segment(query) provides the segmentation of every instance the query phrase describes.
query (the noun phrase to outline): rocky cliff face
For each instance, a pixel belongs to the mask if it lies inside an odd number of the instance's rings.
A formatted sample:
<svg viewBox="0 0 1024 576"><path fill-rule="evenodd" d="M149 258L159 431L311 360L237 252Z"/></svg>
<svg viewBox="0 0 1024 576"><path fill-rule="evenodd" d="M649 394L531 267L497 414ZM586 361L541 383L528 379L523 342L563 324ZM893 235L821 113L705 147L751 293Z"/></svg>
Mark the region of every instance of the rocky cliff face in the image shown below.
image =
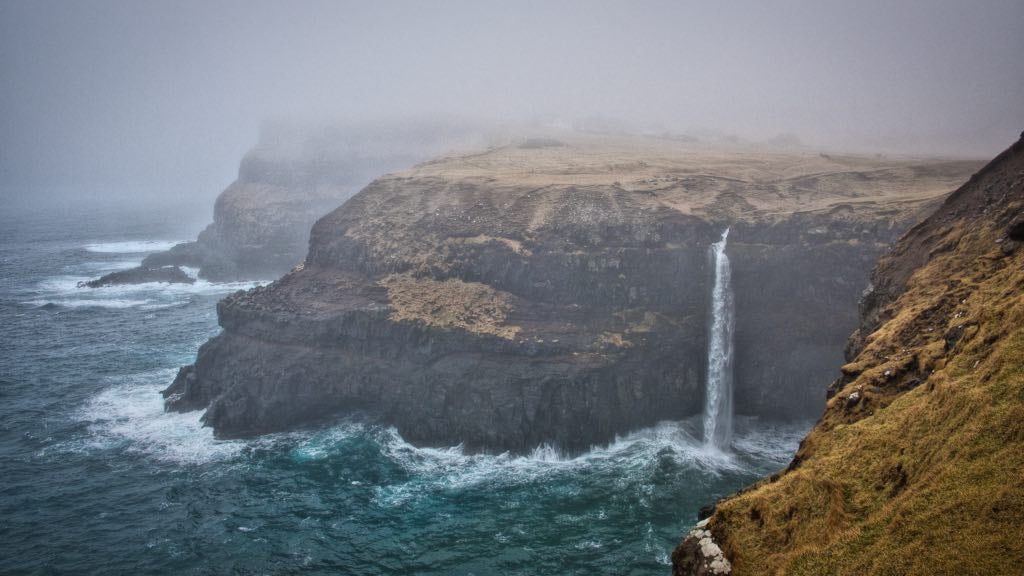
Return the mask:
<svg viewBox="0 0 1024 576"><path fill-rule="evenodd" d="M180 244L167 251L150 255L132 275L102 279L104 283L162 281L159 270L173 265L198 268L200 277L218 281L276 278L303 261L308 245L309 231L316 220L336 208L376 177L451 150L479 144L483 137L469 128L422 124L398 126L368 126L348 125L317 129L283 126L265 128L259 144L242 159L237 179L220 194L215 202L213 222L200 233L196 241Z"/></svg>
<svg viewBox="0 0 1024 576"><path fill-rule="evenodd" d="M972 177L923 222L912 229L879 262L872 275L872 288L862 300L859 326L850 339L841 376L828 388L829 399L824 415L804 441L788 469L718 504L712 517L681 544L674 555L674 575L706 573L713 559L705 556L698 538L704 538L727 557L735 574L1018 574L1024 557L1020 527L1024 513L1024 379L1024 137L1013 146Z"/></svg>
<svg viewBox="0 0 1024 576"><path fill-rule="evenodd" d="M820 383L830 378L846 335L855 326L856 298L865 285L870 262L925 209L962 181L977 165L967 162L905 161L699 149L683 143L643 139L620 140L580 139L567 143L545 140L434 161L379 179L314 226L305 265L269 286L229 297L217 308L224 333L202 346L195 364L184 368L166 393L169 410L207 409L204 421L224 437L284 429L338 413L365 410L396 424L407 440L428 444L463 444L471 449L524 451L546 441L575 452L634 428L699 412L703 398L710 281L708 247L729 224L737 307L737 411L745 413L779 415L815 413L825 399Z"/></svg>

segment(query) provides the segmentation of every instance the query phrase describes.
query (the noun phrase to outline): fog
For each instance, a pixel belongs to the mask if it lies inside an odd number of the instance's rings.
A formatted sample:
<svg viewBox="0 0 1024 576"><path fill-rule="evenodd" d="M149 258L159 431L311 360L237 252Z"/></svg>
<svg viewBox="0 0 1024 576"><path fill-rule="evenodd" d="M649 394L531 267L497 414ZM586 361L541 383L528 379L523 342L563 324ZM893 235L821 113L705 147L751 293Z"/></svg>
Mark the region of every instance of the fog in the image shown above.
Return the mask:
<svg viewBox="0 0 1024 576"><path fill-rule="evenodd" d="M597 119L634 131L672 132L760 141L783 135L813 148L892 153L991 156L1013 141L1024 126L1024 4L1018 0L990 1L625 2L522 1L518 2L156 2L144 1L36 2L3 0L0 7L0 183L5 204L71 198L209 200L234 177L239 159L268 121L330 122L457 118L479 121L572 125Z"/></svg>

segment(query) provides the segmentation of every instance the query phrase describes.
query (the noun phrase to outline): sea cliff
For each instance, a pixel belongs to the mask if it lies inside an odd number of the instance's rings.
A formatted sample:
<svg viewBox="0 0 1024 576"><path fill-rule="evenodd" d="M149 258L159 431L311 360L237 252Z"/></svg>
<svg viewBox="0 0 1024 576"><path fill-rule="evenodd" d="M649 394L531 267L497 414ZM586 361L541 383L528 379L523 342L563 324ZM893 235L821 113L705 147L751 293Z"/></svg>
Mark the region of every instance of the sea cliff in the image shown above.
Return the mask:
<svg viewBox="0 0 1024 576"><path fill-rule="evenodd" d="M269 124L263 128L258 144L244 156L240 163L237 179L217 196L213 210L213 221L193 241L179 244L166 251L151 254L136 268L94 280L95 285L126 283L186 281L190 279L179 267L197 268L199 277L215 281L252 279L267 280L279 277L304 260L308 245L310 229L317 219L332 211L378 176L453 150L477 146L491 136L467 125L420 123L396 125L335 124L316 128L288 123Z"/></svg>
<svg viewBox="0 0 1024 576"><path fill-rule="evenodd" d="M974 162L869 158L742 149L718 150L654 138L584 138L536 140L435 160L380 178L313 226L306 262L273 284L226 298L217 309L224 332L202 346L194 364L183 368L166 393L168 410L206 409L205 422L224 438L285 429L343 413L363 411L395 424L406 439L421 444L462 444L469 449L523 451L546 442L573 453L629 430L697 413L703 404L710 283L708 248L729 225L736 305L736 408L739 413L773 416L809 415L820 411L825 391L816 384L832 377L848 333L856 324L856 300L865 287L871 264L897 238L978 167Z"/></svg>
<svg viewBox="0 0 1024 576"><path fill-rule="evenodd" d="M829 402L787 469L717 504L713 514L683 540L673 556L675 575L723 573L724 564L705 552L719 551L735 574L987 574L1019 574L1024 558L1021 524L1024 512L1024 349L1024 136L952 194L926 220L911 229L875 266L871 287L861 301L859 325L849 340L840 376L828 388Z"/></svg>

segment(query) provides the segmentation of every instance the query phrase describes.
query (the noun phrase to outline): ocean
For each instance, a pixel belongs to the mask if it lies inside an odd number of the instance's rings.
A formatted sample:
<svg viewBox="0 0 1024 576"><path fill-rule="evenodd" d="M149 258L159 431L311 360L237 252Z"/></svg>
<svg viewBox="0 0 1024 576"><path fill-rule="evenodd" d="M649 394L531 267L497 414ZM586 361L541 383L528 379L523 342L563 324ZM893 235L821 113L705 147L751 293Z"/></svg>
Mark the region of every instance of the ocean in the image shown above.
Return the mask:
<svg viewBox="0 0 1024 576"><path fill-rule="evenodd" d="M672 549L693 523L698 508L786 465L812 422L775 423L737 416L731 450L723 453L703 446L700 416L631 433L574 458L563 457L552 447L540 446L529 455L465 454L460 447L420 448L407 444L395 430L365 417L345 417L315 427L245 440L218 441L200 422L200 413L165 414L159 392L170 384L179 366L192 362L200 344L219 332L214 304L230 292L255 286L256 282L80 288L77 282L136 265L146 254L194 237L198 229L163 211L100 209L88 211L7 211L0 218L0 574L458 574L463 575L668 574Z"/></svg>

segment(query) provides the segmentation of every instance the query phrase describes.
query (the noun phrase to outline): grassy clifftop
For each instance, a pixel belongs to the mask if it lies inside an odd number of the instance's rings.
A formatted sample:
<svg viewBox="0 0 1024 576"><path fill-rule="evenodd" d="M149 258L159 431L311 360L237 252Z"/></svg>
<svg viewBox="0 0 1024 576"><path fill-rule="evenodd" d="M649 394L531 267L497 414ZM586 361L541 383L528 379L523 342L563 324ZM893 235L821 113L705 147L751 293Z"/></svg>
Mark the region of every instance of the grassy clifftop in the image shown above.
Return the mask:
<svg viewBox="0 0 1024 576"><path fill-rule="evenodd" d="M804 442L789 469L719 504L708 525L738 574L1019 574L1024 564L1024 234L1024 138L957 190L932 216L909 232L875 270L875 292L865 299L861 330L851 339L850 362L842 367L843 377L832 385L826 412ZM682 545L677 553L676 574L694 573L686 564Z"/></svg>

